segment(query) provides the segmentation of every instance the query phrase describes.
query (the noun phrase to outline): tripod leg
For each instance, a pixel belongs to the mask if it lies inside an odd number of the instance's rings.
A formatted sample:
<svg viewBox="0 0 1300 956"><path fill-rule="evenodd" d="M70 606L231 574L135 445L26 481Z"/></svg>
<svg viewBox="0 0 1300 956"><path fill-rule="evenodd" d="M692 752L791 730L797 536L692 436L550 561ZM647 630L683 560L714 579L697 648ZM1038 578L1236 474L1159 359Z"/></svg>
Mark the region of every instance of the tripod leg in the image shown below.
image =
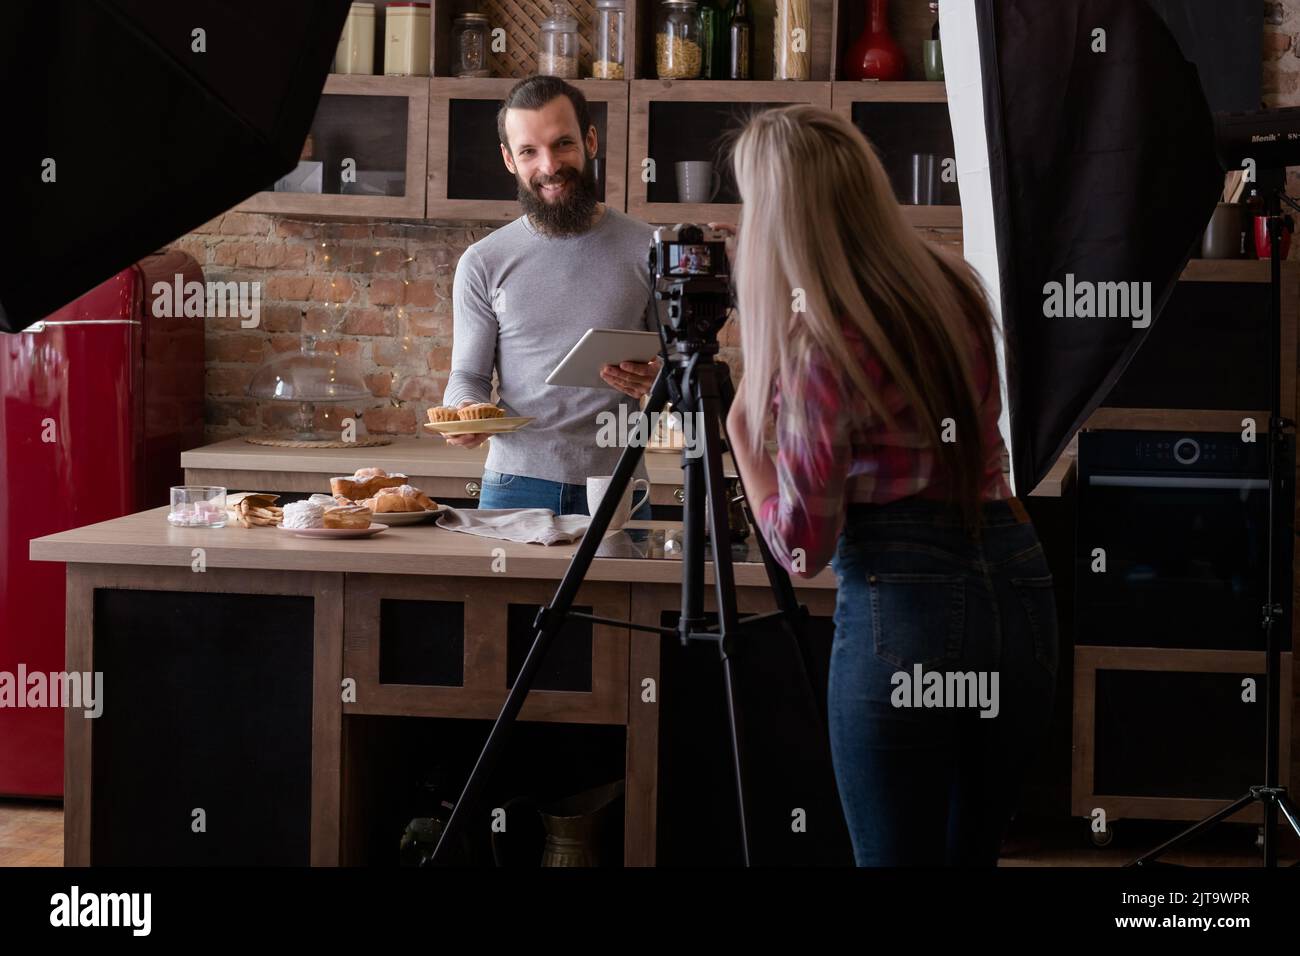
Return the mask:
<svg viewBox="0 0 1300 956"><path fill-rule="evenodd" d="M778 608L783 612L780 619L785 632L795 642L803 672L802 676L810 698L815 702L817 695L812 680L812 657L806 632L808 617L806 608L799 603L788 573L776 560L760 530L749 498L745 494L742 504L746 519L754 530L758 547ZM717 363L718 373L717 378L720 401L719 419L725 424L735 397L728 366L724 363ZM825 728L825 721L820 708L814 706L814 711ZM743 482L738 478L737 483L744 494ZM732 441L729 435L727 439L729 447Z"/></svg>
<svg viewBox="0 0 1300 956"><path fill-rule="evenodd" d="M1248 806L1257 799L1256 793L1250 792L1229 805L1222 808L1203 820L1135 860L1130 866L1139 867L1154 861L1167 852L1193 839L1203 832L1207 831L1219 822Z"/></svg>
<svg viewBox="0 0 1300 956"><path fill-rule="evenodd" d="M562 626L619 502L643 453L643 449L629 444L622 452L609 486L550 604L538 614L539 626L532 645L446 825L431 858L432 863L445 862L446 853L455 835L464 824L466 815L477 800L503 747L507 733L517 718L533 682L555 636ZM669 364L665 363L655 381L647 407L647 414L659 411L665 404L668 393Z"/></svg>
<svg viewBox="0 0 1300 956"><path fill-rule="evenodd" d="M712 546L716 598L719 620L719 645L722 656L725 693L730 726L733 768L736 784L742 853L745 866L750 866L748 823L742 759L744 738L737 692L732 652L739 633L739 616L737 608L730 540L729 506L721 458L721 433L718 415L720 407L716 365L708 363L696 367L691 378L692 409L699 412L697 437L703 441L704 481Z"/></svg>
<svg viewBox="0 0 1300 956"><path fill-rule="evenodd" d="M1300 838L1300 816L1287 795L1284 793L1276 797L1277 806L1286 819L1296 836Z"/></svg>

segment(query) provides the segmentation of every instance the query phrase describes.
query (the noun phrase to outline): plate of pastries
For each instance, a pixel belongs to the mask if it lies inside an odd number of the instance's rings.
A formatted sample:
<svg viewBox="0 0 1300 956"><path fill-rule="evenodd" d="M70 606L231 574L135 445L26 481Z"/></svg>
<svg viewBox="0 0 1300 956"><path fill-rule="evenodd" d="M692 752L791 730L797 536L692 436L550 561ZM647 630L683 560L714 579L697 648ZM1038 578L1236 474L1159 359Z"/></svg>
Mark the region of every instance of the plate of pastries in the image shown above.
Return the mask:
<svg viewBox="0 0 1300 956"><path fill-rule="evenodd" d="M525 426L535 419L531 417L517 416L506 416L505 411L492 403L476 403L458 409L450 406L438 406L428 409L429 422L423 427L444 435L474 433L500 434L514 431Z"/></svg>
<svg viewBox="0 0 1300 956"><path fill-rule="evenodd" d="M447 510L420 490L410 485L408 476L401 473L388 474L381 468L362 468L353 475L331 478L331 494L342 502L355 503L371 509L373 520L386 525L395 525L416 523Z"/></svg>
<svg viewBox="0 0 1300 956"><path fill-rule="evenodd" d="M307 499L283 506L279 528L286 532L309 537L365 537L380 533L390 526L422 521L447 509L407 482L408 476L400 473L390 474L379 468L363 468L351 475L330 478L331 494L316 494Z"/></svg>
<svg viewBox="0 0 1300 956"><path fill-rule="evenodd" d="M373 514L369 508L354 502L342 503L333 496L318 494L306 499L284 505L282 521L278 527L283 532L305 537L350 538L368 537L386 530L388 525L372 521Z"/></svg>

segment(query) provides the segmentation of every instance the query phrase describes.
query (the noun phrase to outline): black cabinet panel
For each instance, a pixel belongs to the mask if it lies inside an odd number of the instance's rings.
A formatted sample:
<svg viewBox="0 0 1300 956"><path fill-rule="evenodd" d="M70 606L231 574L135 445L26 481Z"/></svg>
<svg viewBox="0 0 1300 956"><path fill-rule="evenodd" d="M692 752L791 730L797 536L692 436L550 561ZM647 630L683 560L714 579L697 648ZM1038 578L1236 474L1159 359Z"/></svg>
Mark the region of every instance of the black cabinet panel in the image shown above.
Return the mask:
<svg viewBox="0 0 1300 956"><path fill-rule="evenodd" d="M98 589L94 599L95 668L104 674L104 708L93 729L92 865L309 865L313 626L314 603L311 597ZM194 810L204 810L207 832L193 832Z"/></svg>
<svg viewBox="0 0 1300 956"><path fill-rule="evenodd" d="M457 602L386 599L380 601L380 650L379 683L442 686L464 686L464 604Z"/></svg>

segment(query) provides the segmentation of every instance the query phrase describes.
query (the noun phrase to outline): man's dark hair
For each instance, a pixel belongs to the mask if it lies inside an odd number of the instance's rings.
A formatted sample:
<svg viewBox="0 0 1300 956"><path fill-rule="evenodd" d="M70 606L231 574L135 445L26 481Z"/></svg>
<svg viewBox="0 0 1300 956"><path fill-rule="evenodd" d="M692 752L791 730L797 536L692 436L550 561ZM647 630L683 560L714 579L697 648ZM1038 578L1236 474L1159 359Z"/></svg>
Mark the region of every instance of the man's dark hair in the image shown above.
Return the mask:
<svg viewBox="0 0 1300 956"><path fill-rule="evenodd" d="M497 128L500 143L513 155L505 130L506 113L508 109L519 109L538 110L559 96L566 96L572 104L578 123L580 140L585 143L587 133L591 125L588 103L582 92L558 77L546 76L533 76L519 82L510 90L497 114Z"/></svg>

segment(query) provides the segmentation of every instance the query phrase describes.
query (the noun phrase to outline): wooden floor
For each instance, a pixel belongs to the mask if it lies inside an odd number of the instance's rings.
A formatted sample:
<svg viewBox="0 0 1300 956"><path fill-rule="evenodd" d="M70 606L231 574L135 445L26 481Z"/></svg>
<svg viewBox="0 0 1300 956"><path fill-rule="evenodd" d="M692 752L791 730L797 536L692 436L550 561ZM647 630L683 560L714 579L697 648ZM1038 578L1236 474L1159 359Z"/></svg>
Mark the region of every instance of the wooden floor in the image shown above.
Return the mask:
<svg viewBox="0 0 1300 956"><path fill-rule="evenodd" d="M1084 820L1050 820L1025 818L1017 820L1003 851L1000 866L1122 866L1179 832L1185 824L1147 821L1119 821L1114 828L1114 841L1105 848L1095 848L1090 842ZM0 801L0 866L58 866L62 865L63 817L61 806L44 803ZM1252 844L1258 828L1244 825L1225 825L1196 841L1191 848L1168 855L1165 862L1190 866L1258 866L1260 853ZM1282 843L1279 858L1284 865L1293 865L1300 856L1300 847L1293 838Z"/></svg>
<svg viewBox="0 0 1300 956"><path fill-rule="evenodd" d="M63 861L63 814L60 804L2 801L0 805L0 866L61 866Z"/></svg>

